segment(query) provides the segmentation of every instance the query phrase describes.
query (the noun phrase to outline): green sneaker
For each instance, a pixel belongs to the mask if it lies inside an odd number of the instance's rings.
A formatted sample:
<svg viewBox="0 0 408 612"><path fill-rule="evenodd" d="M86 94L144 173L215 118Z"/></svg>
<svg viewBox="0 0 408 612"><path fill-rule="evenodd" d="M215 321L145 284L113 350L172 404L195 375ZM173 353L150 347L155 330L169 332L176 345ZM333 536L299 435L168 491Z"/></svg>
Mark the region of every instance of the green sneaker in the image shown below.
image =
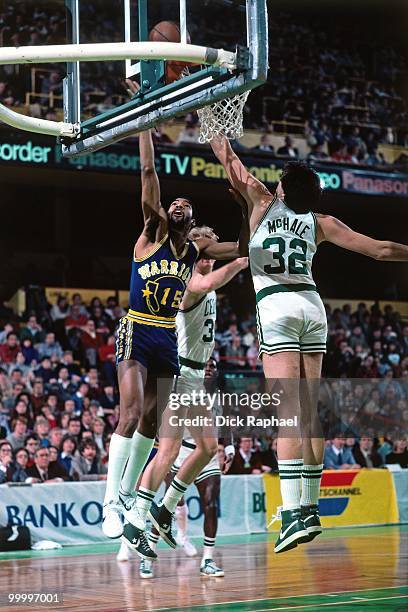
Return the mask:
<svg viewBox="0 0 408 612"><path fill-rule="evenodd" d="M282 523L280 533L274 548L275 553L281 553L296 547L300 543L308 541L309 535L301 517L301 508L290 510L281 510L281 517Z"/></svg>
<svg viewBox="0 0 408 612"><path fill-rule="evenodd" d="M304 524L307 530L309 536L307 541L311 541L317 536L323 532L320 520L319 511L318 505L310 505L308 506L301 506L301 517Z"/></svg>
<svg viewBox="0 0 408 612"><path fill-rule="evenodd" d="M200 574L204 576L217 577L224 577L224 572L221 568L216 565L212 559L207 559L205 560L204 560L200 567Z"/></svg>
<svg viewBox="0 0 408 612"><path fill-rule="evenodd" d="M140 578L145 579L150 579L154 577L153 568L153 561L148 559L142 559L140 560L139 569L139 574Z"/></svg>

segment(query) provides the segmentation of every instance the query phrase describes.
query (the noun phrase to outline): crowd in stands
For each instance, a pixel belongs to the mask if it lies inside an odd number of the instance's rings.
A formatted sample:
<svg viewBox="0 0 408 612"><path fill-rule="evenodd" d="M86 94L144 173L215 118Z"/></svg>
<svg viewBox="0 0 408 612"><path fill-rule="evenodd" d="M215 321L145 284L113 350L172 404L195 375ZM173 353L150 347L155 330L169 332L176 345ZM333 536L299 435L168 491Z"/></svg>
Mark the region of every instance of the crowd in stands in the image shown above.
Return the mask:
<svg viewBox="0 0 408 612"><path fill-rule="evenodd" d="M295 14L283 13L271 20L270 27L272 69L269 81L265 88L270 104L264 120L267 125L269 119L297 122L305 122L305 133L314 155L321 155L319 147L328 144L328 154L340 161L365 161L375 155L378 142L407 146L408 132L408 109L403 90L408 68L407 58L400 50L396 41L387 45L373 37L370 27L363 21L338 19L331 24L327 22L327 14L306 18Z"/></svg>
<svg viewBox="0 0 408 612"><path fill-rule="evenodd" d="M398 466L403 469L408 468L408 453L406 436L397 436L394 442L386 436L382 438L373 438L372 434L363 433L358 437L339 431L333 433L333 437L326 441L324 453L324 469L329 470L371 468L379 468L390 465ZM261 439L246 437L242 437L237 446L235 456L228 474L257 474L278 472L277 453L277 437Z"/></svg>
<svg viewBox="0 0 408 612"><path fill-rule="evenodd" d="M63 296L41 310L30 309L22 320L5 307L1 308L0 345L0 482L51 482L67 480L104 480L106 476L110 437L119 419L119 403L115 361L115 328L125 312L113 295L104 304L97 296L86 306L78 292L69 300ZM408 419L408 326L402 323L400 315L389 305L382 311L375 305L369 309L361 303L354 313L348 304L332 311L327 305L328 328L328 351L324 364L325 377L320 390L319 410L325 436L328 440L325 457L325 466L335 469L346 466L380 466L386 463L398 463L407 468L406 429ZM219 297L215 356L222 377L261 376L255 319L251 313L238 318L227 295ZM243 438L239 440L231 473L260 473L276 469L276 439L270 436L259 439Z"/></svg>
<svg viewBox="0 0 408 612"><path fill-rule="evenodd" d="M293 132L305 137L308 147L307 160L388 167L378 148L380 143L408 146L408 110L403 91L403 84L408 72L408 62L396 43L379 43L364 24L353 23L352 32L343 19L321 22L316 14L308 19L293 12L275 12L268 27L271 44L271 69L268 81L260 93L250 97L245 112L245 126L263 131L261 143L252 151L273 156L290 158L299 156L292 137L288 135L283 146L274 149L270 137L274 132ZM0 32L3 46L62 44L66 42L64 10L53 3L46 5L31 1L6 3L0 15ZM87 113L96 114L113 107L126 95L121 77L123 66L114 62L82 63L81 76L82 107ZM234 10L216 5L213 12L208 11L208 2L192 5L189 15L189 29L193 43L233 49L243 25ZM113 11L109 3L88 3L81 4L81 43L110 41L117 42L122 39L123 21L120 11ZM32 110L51 120L56 120L55 110L62 107L62 75L60 66L51 64L46 72L39 71L34 84L38 96ZM22 104L33 83L29 72L15 72L14 67L4 67L0 72L0 102L10 106ZM189 117L176 144L196 144L198 140L195 118ZM177 19L176 3L168 2L164 10L159 1L155 7L160 20L160 9ZM392 166L405 171L408 166L408 156L402 152ZM164 138L159 127L157 140L163 144L171 144L171 138ZM54 108L50 108L50 92L57 97L51 99Z"/></svg>

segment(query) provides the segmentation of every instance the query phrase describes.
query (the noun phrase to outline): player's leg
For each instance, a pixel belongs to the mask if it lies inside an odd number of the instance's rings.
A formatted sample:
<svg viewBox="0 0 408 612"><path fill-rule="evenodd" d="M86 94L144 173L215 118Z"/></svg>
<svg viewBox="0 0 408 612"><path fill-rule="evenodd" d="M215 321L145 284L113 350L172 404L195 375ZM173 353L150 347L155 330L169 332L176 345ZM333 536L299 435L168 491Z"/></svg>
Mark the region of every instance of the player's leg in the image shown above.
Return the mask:
<svg viewBox="0 0 408 612"><path fill-rule="evenodd" d="M197 556L197 549L190 541L187 534L188 518L188 509L183 496L177 504L175 511L175 520L177 527L177 531L175 539L178 546L182 547L187 555L187 556L192 557ZM169 487L174 477L177 473L185 458L192 450L183 445L177 457L165 479L166 487L166 492Z"/></svg>
<svg viewBox="0 0 408 612"><path fill-rule="evenodd" d="M159 377L155 374L147 372L144 394L143 412L132 440L132 448L128 463L124 472L121 484L121 491L124 495L129 496L133 495L138 481L152 449L158 428L158 421L160 413L160 402L166 402L171 390L172 382L172 378L163 376L160 377L161 385L161 396L166 395L166 400L162 397L157 398L157 382ZM152 460L155 461L156 457Z"/></svg>
<svg viewBox="0 0 408 612"><path fill-rule="evenodd" d="M198 553L197 549L194 545L190 540L188 536L187 530L188 524L188 507L183 496L176 507L175 512L175 519L177 527L177 531L175 539L178 546L182 547L184 551L188 557L195 557Z"/></svg>
<svg viewBox="0 0 408 612"><path fill-rule="evenodd" d="M153 559L141 559L139 566L139 574L140 578L145 579L149 579L154 577L154 568ZM157 554L157 547L160 537L159 533L154 526L152 526L147 536L148 542L151 549ZM170 483L173 476L170 472L165 478L166 490ZM150 461L149 465L152 463Z"/></svg>
<svg viewBox="0 0 408 612"><path fill-rule="evenodd" d="M307 531L301 519L301 483L303 463L301 432L300 428L301 416L299 397L300 351L287 351L269 355L263 353L263 367L268 386L272 393L278 389L283 391L278 409L278 419L292 419L297 416L297 426L291 427L280 427L278 435L277 448L282 504L281 514L282 522L281 531L275 546L275 552L283 552L297 546L299 542L306 541L308 537Z"/></svg>
<svg viewBox="0 0 408 612"><path fill-rule="evenodd" d="M146 515L140 513L138 505L139 498L134 490L151 452L159 425L162 403L167 403L173 382L172 378L155 374L148 372L145 387L143 412L138 425L137 434L132 441L132 452L121 485L120 498L124 509L123 513L131 525L125 525L122 539L128 546L134 550L144 559L154 559L158 556L150 546L148 539L144 533L140 534L140 530L144 532L146 527ZM157 397L157 381L160 376L161 383L161 396ZM155 492L146 491L145 498L153 499ZM127 493L130 489L133 493Z"/></svg>
<svg viewBox="0 0 408 612"><path fill-rule="evenodd" d="M170 428L167 424L172 414L171 410L167 407L163 415L159 446L158 451L143 473L137 496L137 504L140 516L145 520L149 511L156 493L162 483L165 479L177 457L179 452L184 430L184 426Z"/></svg>
<svg viewBox="0 0 408 612"><path fill-rule="evenodd" d="M309 540L313 539L322 532L320 521L318 504L323 467L324 445L324 437L318 413L318 399L323 353L301 353L301 404L302 420L301 424L303 455L304 462L302 474L302 486L301 505L302 517L309 534Z"/></svg>
<svg viewBox="0 0 408 612"><path fill-rule="evenodd" d="M144 384L146 377L146 367L134 360L126 360L118 363L118 375L120 395L120 416L118 425L111 438L108 469L107 480L104 501L104 517L102 526L104 533L107 537L114 538L120 537L123 532L123 528L120 514L123 510L119 498L119 491L121 479L132 449L132 437L136 429L144 398Z"/></svg>
<svg viewBox="0 0 408 612"><path fill-rule="evenodd" d="M194 481L196 477L217 452L217 438L212 436L208 437L200 437L194 434L194 440L196 447L183 462L177 474L173 479L161 503L156 505L153 501L150 512L150 518L160 532L163 539L172 547L176 547L176 541L172 533L172 522L177 504L186 491L189 485Z"/></svg>
<svg viewBox="0 0 408 612"><path fill-rule="evenodd" d="M201 505L204 515L204 539L203 554L200 566L200 573L205 576L220 577L224 576L224 571L214 563L213 559L218 523L218 502L220 493L221 477L219 474L210 476L196 483L200 498Z"/></svg>

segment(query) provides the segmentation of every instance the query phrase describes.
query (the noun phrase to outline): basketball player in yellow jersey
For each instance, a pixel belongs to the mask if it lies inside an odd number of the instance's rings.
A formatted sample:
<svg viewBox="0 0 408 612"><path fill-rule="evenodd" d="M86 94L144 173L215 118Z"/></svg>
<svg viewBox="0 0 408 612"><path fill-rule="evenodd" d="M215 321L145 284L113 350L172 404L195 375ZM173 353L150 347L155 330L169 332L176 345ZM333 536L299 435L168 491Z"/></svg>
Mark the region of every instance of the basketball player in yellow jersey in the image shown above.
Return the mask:
<svg viewBox="0 0 408 612"><path fill-rule="evenodd" d="M265 379L295 380L306 378L307 387L299 405L299 383L289 384L285 391L293 410L300 412L301 431L279 431L278 459L283 506L281 514L282 522L281 532L275 546L275 552L283 552L312 539L321 532L318 503L323 458L324 442L317 416L316 385L311 382L320 378L327 331L325 311L315 286L311 271L312 258L319 244L325 240L346 249L383 261L408 261L408 246L388 241L376 240L354 231L334 217L317 213L322 192L318 174L304 162L293 162L286 164L274 195L246 169L232 149L227 139L220 136L210 141L214 153L225 169L232 185L247 202L250 232L249 257L257 304L258 332Z"/></svg>
<svg viewBox="0 0 408 612"><path fill-rule="evenodd" d="M200 255L210 259L233 259L239 257L239 244L235 242L220 243L205 236L194 241L188 239L188 235L194 224L191 201L184 197L175 198L166 211L161 205L159 182L154 163L154 151L151 132L140 133L140 154L142 173L142 207L145 226L135 245L132 264L128 314L119 323L116 346L120 397L120 417L116 432L112 435L102 525L105 536L112 538L122 537L123 531L121 515L137 530L131 530L135 549L142 557L154 558L143 533L146 524L139 516L134 495L135 486L150 454L157 431L157 379L167 380L169 395L174 375L179 374L176 332L176 316L196 261ZM247 242L245 219L241 244ZM169 396L162 392L163 409Z"/></svg>

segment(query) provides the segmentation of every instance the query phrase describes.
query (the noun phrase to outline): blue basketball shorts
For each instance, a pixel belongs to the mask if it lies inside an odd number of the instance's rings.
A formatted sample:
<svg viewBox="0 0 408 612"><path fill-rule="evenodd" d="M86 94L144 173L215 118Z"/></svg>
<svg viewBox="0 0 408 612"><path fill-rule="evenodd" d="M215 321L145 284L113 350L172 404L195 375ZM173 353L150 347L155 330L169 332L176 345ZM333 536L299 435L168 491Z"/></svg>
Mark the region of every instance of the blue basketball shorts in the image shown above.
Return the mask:
<svg viewBox="0 0 408 612"><path fill-rule="evenodd" d="M175 328L167 328L150 325L144 325L125 316L120 319L116 334L116 360L117 366L121 361L128 360L133 360L137 361L147 368L149 372L156 372L160 374L174 375L178 376L180 372L177 347L177 338Z"/></svg>

